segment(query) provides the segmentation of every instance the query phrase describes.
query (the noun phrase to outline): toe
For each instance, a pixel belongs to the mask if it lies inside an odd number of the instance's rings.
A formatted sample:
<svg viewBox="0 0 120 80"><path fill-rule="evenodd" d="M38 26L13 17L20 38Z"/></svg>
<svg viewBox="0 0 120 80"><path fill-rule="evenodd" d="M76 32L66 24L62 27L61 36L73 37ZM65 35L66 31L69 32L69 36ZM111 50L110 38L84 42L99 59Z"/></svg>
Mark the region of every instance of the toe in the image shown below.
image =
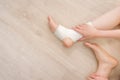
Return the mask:
<svg viewBox="0 0 120 80"><path fill-rule="evenodd" d="M90 48L95 49L99 46L95 43L92 43L86 42L85 45Z"/></svg>
<svg viewBox="0 0 120 80"><path fill-rule="evenodd" d="M88 80L96 80L94 78L88 77Z"/></svg>
<svg viewBox="0 0 120 80"><path fill-rule="evenodd" d="M92 43L86 42L85 41L85 45L88 47L92 48L94 45Z"/></svg>
<svg viewBox="0 0 120 80"><path fill-rule="evenodd" d="M53 18L51 17L53 16L48 16L48 21L50 22L54 22Z"/></svg>
<svg viewBox="0 0 120 80"><path fill-rule="evenodd" d="M93 74L94 75L90 75L89 78L95 79L97 76Z"/></svg>
<svg viewBox="0 0 120 80"><path fill-rule="evenodd" d="M48 21L51 21L51 16L48 16Z"/></svg>

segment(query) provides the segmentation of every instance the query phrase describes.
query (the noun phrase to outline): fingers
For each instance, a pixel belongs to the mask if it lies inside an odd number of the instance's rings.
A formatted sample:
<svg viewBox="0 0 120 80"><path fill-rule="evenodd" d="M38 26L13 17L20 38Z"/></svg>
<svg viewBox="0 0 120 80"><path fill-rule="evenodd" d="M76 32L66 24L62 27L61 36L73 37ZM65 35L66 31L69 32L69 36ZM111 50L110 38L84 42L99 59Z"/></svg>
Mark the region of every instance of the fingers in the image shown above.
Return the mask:
<svg viewBox="0 0 120 80"><path fill-rule="evenodd" d="M72 28L83 29L83 26L82 25L78 25Z"/></svg>
<svg viewBox="0 0 120 80"><path fill-rule="evenodd" d="M84 33L83 32L86 27L86 25L84 24L80 25L78 25L72 28L74 30L80 33Z"/></svg>
<svg viewBox="0 0 120 80"><path fill-rule="evenodd" d="M73 26L75 27L71 27L74 29L80 29L79 26Z"/></svg>
<svg viewBox="0 0 120 80"><path fill-rule="evenodd" d="M77 41L82 41L90 38L89 34L89 30L87 28L85 24L81 24L83 25L78 25L72 28L74 30L79 33L83 35L83 37Z"/></svg>
<svg viewBox="0 0 120 80"><path fill-rule="evenodd" d="M86 37L84 37L83 30L82 30L81 26L75 26L77 27L73 27L72 29L83 35L83 37L78 40L79 41L87 40L86 39Z"/></svg>
<svg viewBox="0 0 120 80"><path fill-rule="evenodd" d="M82 29L80 30L84 29L88 27L88 25L84 24L80 24L82 25L77 25L73 27L73 29L77 28L78 29Z"/></svg>
<svg viewBox="0 0 120 80"><path fill-rule="evenodd" d="M87 39L86 37L83 37L78 40L79 41L83 41Z"/></svg>
<svg viewBox="0 0 120 80"><path fill-rule="evenodd" d="M82 29L84 27L80 25L79 25L75 27L78 29Z"/></svg>
<svg viewBox="0 0 120 80"><path fill-rule="evenodd" d="M80 33L81 31L82 30L76 27L72 29L74 29L74 30Z"/></svg>

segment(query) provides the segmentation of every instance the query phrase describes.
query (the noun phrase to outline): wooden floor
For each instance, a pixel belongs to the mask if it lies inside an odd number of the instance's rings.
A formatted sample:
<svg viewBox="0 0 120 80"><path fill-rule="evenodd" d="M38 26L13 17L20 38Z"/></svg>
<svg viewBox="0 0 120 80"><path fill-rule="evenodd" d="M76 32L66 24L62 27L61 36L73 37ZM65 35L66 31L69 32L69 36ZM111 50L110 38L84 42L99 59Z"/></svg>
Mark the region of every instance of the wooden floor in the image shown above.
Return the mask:
<svg viewBox="0 0 120 80"><path fill-rule="evenodd" d="M50 31L47 24L47 17L48 15L52 15L56 21L57 22L69 27L91 20L114 8L119 5L120 5L120 0L67 0L0 0L0 80L87 80L86 77L90 74L95 71L97 66L95 57L91 50L85 47L82 42L80 42L76 44L72 47L68 49L62 46L61 42L57 39L56 38ZM98 39L91 42L95 42L99 44L107 50L111 55L115 57L120 61L120 42L119 40L109 39ZM120 66L119 66L112 72L111 76L111 80L120 80L120 79L118 79L120 75Z"/></svg>

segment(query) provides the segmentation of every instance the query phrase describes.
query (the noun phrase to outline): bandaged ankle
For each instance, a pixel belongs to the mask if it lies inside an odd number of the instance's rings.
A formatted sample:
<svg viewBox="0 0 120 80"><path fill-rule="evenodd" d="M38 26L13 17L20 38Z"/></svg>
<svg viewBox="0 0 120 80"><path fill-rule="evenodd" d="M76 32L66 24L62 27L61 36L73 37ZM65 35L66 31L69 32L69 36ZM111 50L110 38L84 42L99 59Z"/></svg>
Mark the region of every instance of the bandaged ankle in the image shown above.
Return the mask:
<svg viewBox="0 0 120 80"><path fill-rule="evenodd" d="M58 39L62 40L66 38L68 38L72 39L73 42L75 42L79 40L81 37L82 39L82 35L79 33L71 29L65 28L65 27L61 25L60 24L54 33ZM92 26L93 26L91 22L86 23L87 25Z"/></svg>
<svg viewBox="0 0 120 80"><path fill-rule="evenodd" d="M65 26L59 25L54 34L56 35L56 38L57 36L60 40L64 40L62 39L68 38L72 39L73 42L75 42L81 38L83 36L81 34L71 29L70 29L63 27Z"/></svg>

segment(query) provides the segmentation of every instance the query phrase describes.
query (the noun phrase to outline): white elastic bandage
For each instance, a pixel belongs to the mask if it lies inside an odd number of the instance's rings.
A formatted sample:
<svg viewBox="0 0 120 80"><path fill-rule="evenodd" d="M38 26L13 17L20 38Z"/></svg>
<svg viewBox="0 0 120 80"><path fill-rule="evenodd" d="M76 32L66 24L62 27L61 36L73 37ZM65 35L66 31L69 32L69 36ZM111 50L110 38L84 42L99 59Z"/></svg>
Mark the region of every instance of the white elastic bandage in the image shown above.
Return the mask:
<svg viewBox="0 0 120 80"><path fill-rule="evenodd" d="M72 39L73 41L74 42L75 42L81 38L82 36L82 35L71 29L65 28L64 26L60 25L59 25L54 34L57 36L55 37L57 37L61 40L65 39L63 38L67 38L67 37Z"/></svg>
<svg viewBox="0 0 120 80"><path fill-rule="evenodd" d="M72 39L73 42L75 42L81 38L82 38L82 35L79 33L71 29L65 28L65 27L61 25L60 24L54 33L58 39L59 38L61 40L66 39L64 38L68 38ZM93 26L91 22L87 22L89 23L85 23L88 25Z"/></svg>

